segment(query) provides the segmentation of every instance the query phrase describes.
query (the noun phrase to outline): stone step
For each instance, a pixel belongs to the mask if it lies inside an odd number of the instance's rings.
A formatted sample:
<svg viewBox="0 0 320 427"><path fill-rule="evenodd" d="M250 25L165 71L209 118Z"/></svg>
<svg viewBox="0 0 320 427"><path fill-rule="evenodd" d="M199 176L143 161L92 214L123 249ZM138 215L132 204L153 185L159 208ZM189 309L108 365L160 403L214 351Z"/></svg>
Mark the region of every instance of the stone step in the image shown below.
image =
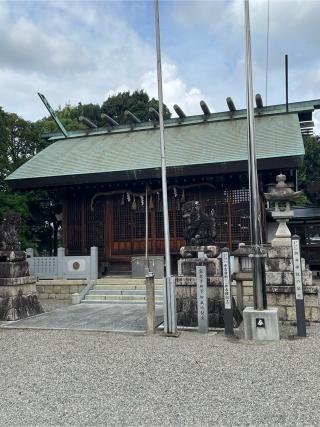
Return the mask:
<svg viewBox="0 0 320 427"><path fill-rule="evenodd" d="M145 292L146 287L144 283L143 285L137 284L98 284L94 286L94 289L99 290L144 290ZM160 291L163 289L163 285L155 285L155 291Z"/></svg>
<svg viewBox="0 0 320 427"><path fill-rule="evenodd" d="M139 278L121 277L111 276L107 276L97 280L97 285L145 285L145 278ZM155 285L162 285L163 283L163 279L155 279Z"/></svg>
<svg viewBox="0 0 320 427"><path fill-rule="evenodd" d="M89 291L89 295L146 295L146 291L144 290L137 290L117 289L99 289L95 288ZM159 296L160 297L163 295L162 290L156 290L155 292L155 296Z"/></svg>
<svg viewBox="0 0 320 427"><path fill-rule="evenodd" d="M137 304L146 305L146 301L144 300L95 300L91 299L93 300L85 300L81 301L81 304ZM160 302L156 301L155 304L158 307L162 307L162 301Z"/></svg>
<svg viewBox="0 0 320 427"><path fill-rule="evenodd" d="M139 300L146 301L146 296L144 295L98 295L94 294L94 295L89 294L85 296L85 300L100 300L104 301L111 300L125 300L130 301ZM156 296L155 299L157 301L161 301L163 300L162 296L160 297Z"/></svg>

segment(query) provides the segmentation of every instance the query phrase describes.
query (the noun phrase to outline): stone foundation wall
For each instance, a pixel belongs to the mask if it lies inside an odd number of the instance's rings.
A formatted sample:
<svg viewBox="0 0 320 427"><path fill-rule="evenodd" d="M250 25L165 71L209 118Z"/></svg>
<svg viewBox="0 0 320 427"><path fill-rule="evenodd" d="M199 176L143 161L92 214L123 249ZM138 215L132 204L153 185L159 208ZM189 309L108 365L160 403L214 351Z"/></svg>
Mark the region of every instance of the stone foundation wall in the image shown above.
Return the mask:
<svg viewBox="0 0 320 427"><path fill-rule="evenodd" d="M176 277L176 292L177 314L177 322L179 326L189 326L196 327L198 324L197 301L197 288L195 284L195 277ZM209 327L224 327L224 300L223 293L222 278L216 277L209 277L208 280L207 294L208 302L208 319ZM237 292L235 282L231 290L233 299L234 321L235 326L237 326L241 323L242 319L241 313L237 306L237 300L236 296Z"/></svg>
<svg viewBox="0 0 320 427"><path fill-rule="evenodd" d="M84 278L84 280L39 280L36 285L38 293L40 298L48 299L71 300L71 295L74 293L80 293L84 288L87 284L87 282Z"/></svg>
<svg viewBox="0 0 320 427"><path fill-rule="evenodd" d="M281 321L296 322L295 299L294 286L285 286L267 285L267 296L268 306L278 307L279 311L279 318ZM320 322L320 290L318 286L305 286L304 289L305 315L308 322ZM243 281L243 303L244 307L249 306L253 306L253 289L251 281Z"/></svg>

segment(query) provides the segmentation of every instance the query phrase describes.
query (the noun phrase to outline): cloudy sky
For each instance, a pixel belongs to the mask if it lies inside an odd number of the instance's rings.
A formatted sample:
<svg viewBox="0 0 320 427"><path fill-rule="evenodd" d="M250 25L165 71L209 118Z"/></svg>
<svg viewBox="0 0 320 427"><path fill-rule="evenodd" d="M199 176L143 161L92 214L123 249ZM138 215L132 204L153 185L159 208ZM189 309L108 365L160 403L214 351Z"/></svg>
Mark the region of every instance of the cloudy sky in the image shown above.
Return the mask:
<svg viewBox="0 0 320 427"><path fill-rule="evenodd" d="M0 1L0 105L7 111L16 112L27 119L34 120L47 115L37 95L38 91L44 93L55 109L60 105L95 102L102 103L108 95L124 90L144 89L152 96L157 97L154 18L153 1L11 1ZM160 1L160 9L164 90L164 101L170 108L176 102L189 114L200 114L199 100L204 99L214 112L226 110L225 97L232 96L237 108L245 107L243 0L207 1L172 1ZM285 99L284 80L284 54L289 54L289 101L296 101L320 98L320 24L320 0L270 0L269 64L267 104L283 103ZM266 98L266 76L267 0L251 0L251 7L254 90Z"/></svg>

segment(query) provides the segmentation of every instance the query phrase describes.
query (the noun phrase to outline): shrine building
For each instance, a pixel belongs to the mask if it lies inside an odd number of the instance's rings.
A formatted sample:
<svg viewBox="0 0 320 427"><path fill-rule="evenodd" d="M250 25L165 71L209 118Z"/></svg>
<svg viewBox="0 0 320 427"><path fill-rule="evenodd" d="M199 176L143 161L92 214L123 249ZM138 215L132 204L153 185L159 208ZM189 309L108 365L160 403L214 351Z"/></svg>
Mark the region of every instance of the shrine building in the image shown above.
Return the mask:
<svg viewBox="0 0 320 427"><path fill-rule="evenodd" d="M91 246L98 246L100 274L130 270L131 258L145 253L146 193L148 204L148 248L151 255L164 255L159 123L156 119L143 123L135 122L125 125L111 124L103 128L92 128L71 132L65 137L61 132L47 137L52 143L7 177L7 182L12 188L21 190L38 189L53 190L59 194L63 205L63 243L67 255L87 255ZM249 213L247 134L246 110L233 110L192 116L183 116L165 120L165 132L171 248L172 258L177 257L180 249L184 244L181 207L185 201L198 200L205 211L215 210L217 227L217 245L236 248L241 241L250 244ZM313 126L312 115L314 109L320 108L320 100L291 103L287 105L262 106L255 108L256 147L264 236L267 240L266 205L263 194L279 172L284 173L295 188L297 187L297 170L302 164L304 153L302 132L308 133Z"/></svg>

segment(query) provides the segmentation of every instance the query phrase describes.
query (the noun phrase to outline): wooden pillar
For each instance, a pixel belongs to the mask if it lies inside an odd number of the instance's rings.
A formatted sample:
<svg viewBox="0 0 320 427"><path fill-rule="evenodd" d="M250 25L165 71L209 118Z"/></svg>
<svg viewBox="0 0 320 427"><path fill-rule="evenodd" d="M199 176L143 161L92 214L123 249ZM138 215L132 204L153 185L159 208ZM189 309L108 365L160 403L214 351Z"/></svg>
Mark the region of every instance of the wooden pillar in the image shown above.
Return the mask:
<svg viewBox="0 0 320 427"><path fill-rule="evenodd" d="M68 254L68 246L69 245L68 238L68 211L69 205L68 200L65 196L63 199L63 247L65 248L65 252L67 256Z"/></svg>
<svg viewBox="0 0 320 427"><path fill-rule="evenodd" d="M228 211L228 222L227 220L228 228L228 244L229 250L232 250L232 213L231 204L229 196L228 197L227 201Z"/></svg>
<svg viewBox="0 0 320 427"><path fill-rule="evenodd" d="M86 240L87 228L87 224L85 212L85 200L83 197L81 200L81 222L80 220L81 228L81 250L82 254L86 254Z"/></svg>

